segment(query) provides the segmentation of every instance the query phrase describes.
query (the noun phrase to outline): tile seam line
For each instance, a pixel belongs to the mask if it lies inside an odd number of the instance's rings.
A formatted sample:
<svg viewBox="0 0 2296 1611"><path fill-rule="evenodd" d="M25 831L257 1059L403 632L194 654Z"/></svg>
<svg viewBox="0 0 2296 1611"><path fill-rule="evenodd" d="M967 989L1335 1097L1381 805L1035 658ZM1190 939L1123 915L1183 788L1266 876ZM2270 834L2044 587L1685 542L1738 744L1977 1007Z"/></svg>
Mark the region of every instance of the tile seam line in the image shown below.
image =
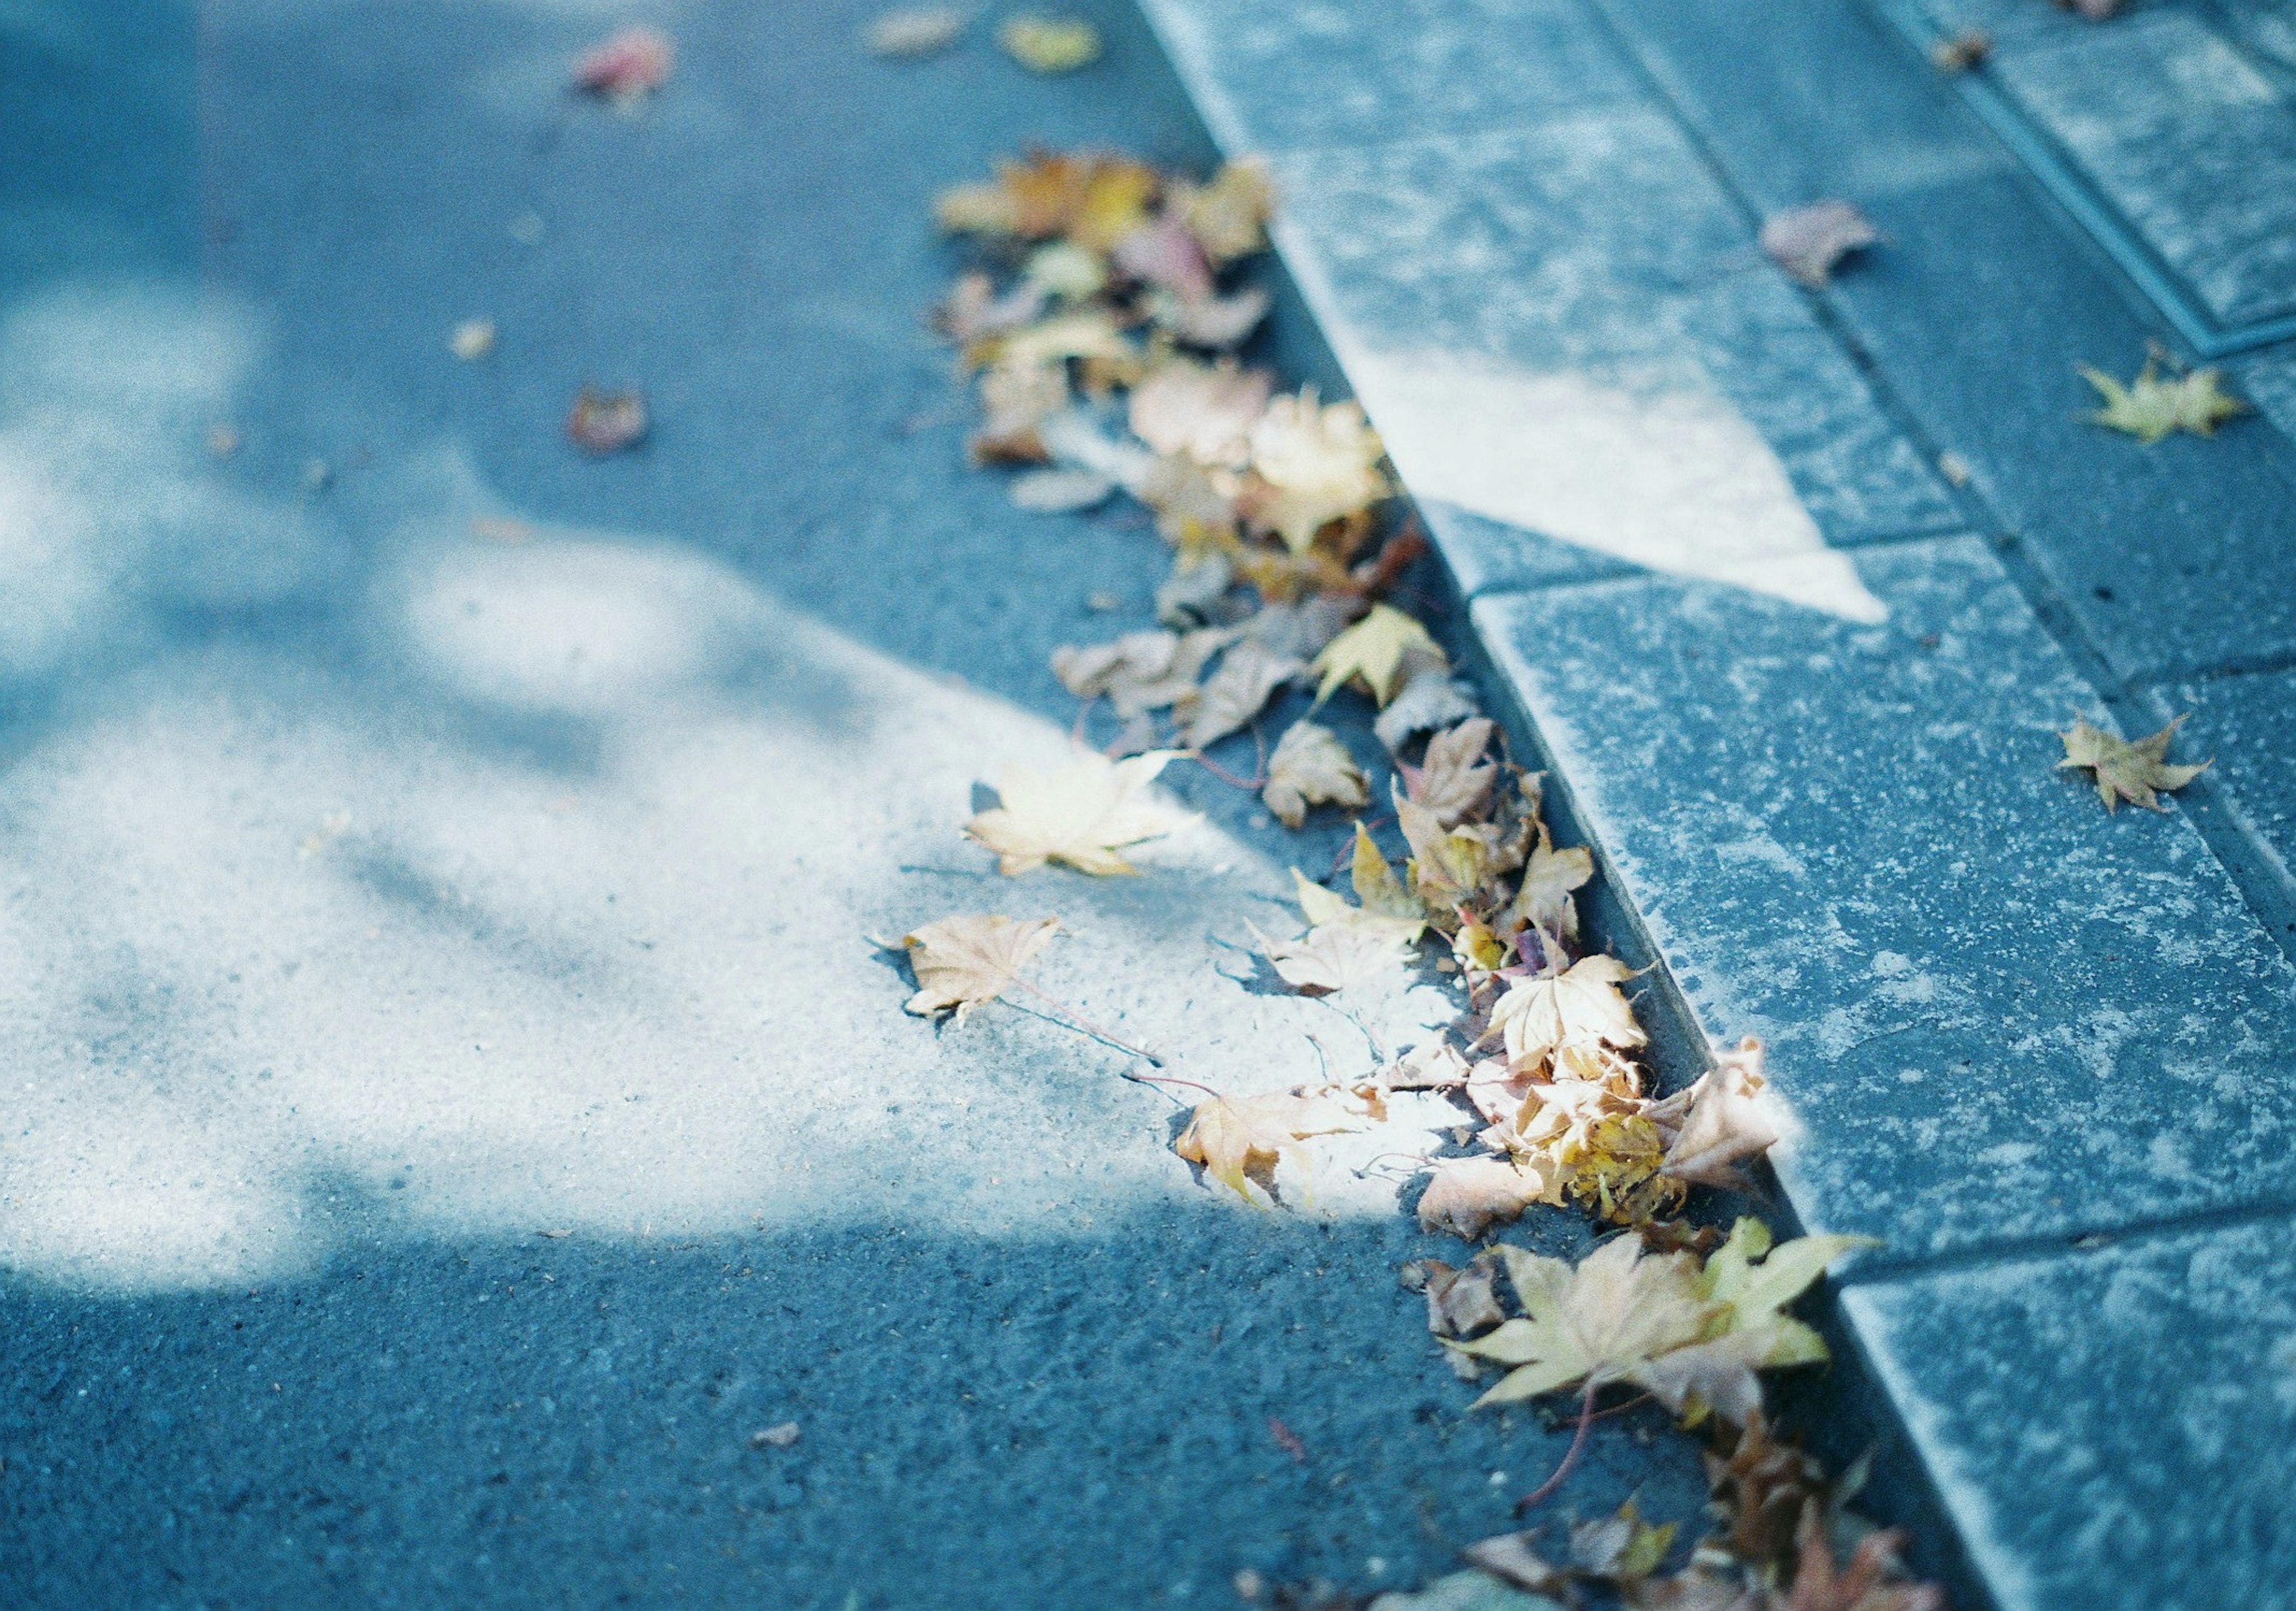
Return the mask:
<svg viewBox="0 0 2296 1611"><path fill-rule="evenodd" d="M2037 1265L2103 1255L2128 1246L2147 1246L2184 1237L2296 1217L2296 1193L2211 1209L2197 1209L2077 1235L2002 1239L1965 1245L1931 1255L1891 1260L1869 1255L1830 1280L1836 1291L1916 1281L1973 1270ZM2081 1241L2094 1238L2094 1245L2084 1247Z"/></svg>
<svg viewBox="0 0 2296 1611"><path fill-rule="evenodd" d="M1683 578L1680 574L1639 566L1629 560L1617 560L1619 568L1594 574L1559 577L1551 581L1499 580L1479 585L1472 593L1462 590L1463 600L1469 604L1513 597L1557 593L1615 584ZM1982 534L1965 523L1955 520L1925 527L1896 531L1825 544L1828 552L1852 554L1909 547L1925 542L1963 537L1982 540ZM1782 551L1779 554L1764 558L1792 558L1792 551Z"/></svg>
<svg viewBox="0 0 2296 1611"><path fill-rule="evenodd" d="M1967 529L1985 540L2044 631L2065 653L2117 718L2149 712L2146 687L2167 677L2150 667L2122 673L2083 626L2067 594L2027 552L2027 543L1974 485L1942 489L1952 504L1970 516ZM2292 965L2296 965L2296 933L2289 926L2288 912L2296 912L2296 870L2286 870L2242 812L2225 810L2206 820L2186 813L2193 830L2239 894L2243 906ZM1716 142L1634 29L1620 20L1617 0L1583 0L1586 5L1742 220L1759 232L1763 214L1724 160ZM1814 318L1850 358L1885 414L1934 468L1945 450L1896 388L1831 295L1796 286ZM1912 47L1887 20L1859 6L1906 54ZM1997 133L1979 120L1984 137L2000 146ZM2073 233L2093 250L2095 246L2078 226ZM2043 210L2053 209L2042 185ZM2014 167L2017 154L2003 149Z"/></svg>

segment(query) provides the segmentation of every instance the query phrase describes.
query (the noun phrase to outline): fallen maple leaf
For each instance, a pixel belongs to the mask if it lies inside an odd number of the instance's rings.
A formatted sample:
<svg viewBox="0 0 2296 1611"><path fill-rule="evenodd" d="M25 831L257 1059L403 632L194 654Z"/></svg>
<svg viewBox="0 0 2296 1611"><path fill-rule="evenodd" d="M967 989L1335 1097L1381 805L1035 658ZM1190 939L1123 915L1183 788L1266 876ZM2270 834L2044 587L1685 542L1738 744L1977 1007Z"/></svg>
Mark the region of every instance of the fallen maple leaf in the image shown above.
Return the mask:
<svg viewBox="0 0 2296 1611"><path fill-rule="evenodd" d="M1398 824L1413 853L1408 870L1414 892L1431 910L1445 912L1475 898L1490 875L1492 856L1488 830L1481 825L1443 829L1435 814L1410 800L1398 790L1394 795Z"/></svg>
<svg viewBox="0 0 2296 1611"><path fill-rule="evenodd" d="M1023 768L1010 768L998 781L999 806L972 817L964 831L999 856L999 871L1011 877L1055 861L1101 876L1129 874L1136 871L1117 851L1177 830L1199 820L1146 797L1146 789L1177 752L1155 751L1116 762L1087 751L1054 771L1043 773Z"/></svg>
<svg viewBox="0 0 2296 1611"><path fill-rule="evenodd" d="M1510 1064L1519 1069L1540 1067L1564 1048L1579 1045L1632 1050L1644 1045L1647 1040L1619 985L1634 975L1622 961L1603 953L1584 958L1564 973L1520 979L1492 1008L1491 1027L1503 1033Z"/></svg>
<svg viewBox="0 0 2296 1611"><path fill-rule="evenodd" d="M993 1000L1015 982L1019 969L1045 947L1059 926L1056 917L1018 923L1002 915L969 915L939 920L905 936L901 943L907 951L919 989L905 1004L906 1012L929 1018L953 1009L960 1025L972 1009Z"/></svg>
<svg viewBox="0 0 2296 1611"><path fill-rule="evenodd" d="M1571 1528L1570 1563L1578 1572L1596 1580L1624 1587L1651 1575L1661 1563L1678 1528L1676 1523L1654 1525L1644 1521L1635 1499L1628 1497L1613 1514L1580 1523Z"/></svg>
<svg viewBox="0 0 2296 1611"><path fill-rule="evenodd" d="M1805 1509L1801 1519L1800 1553L1792 1594L1781 1602L1781 1611L1944 1611L1946 1602L1942 1590L1936 1585L1901 1581L1897 1558L1905 1536L1896 1530L1872 1533L1858 1542L1846 1567L1837 1569L1825 1530L1815 1507Z"/></svg>
<svg viewBox="0 0 2296 1611"><path fill-rule="evenodd" d="M1527 862L1517 895L1499 921L1501 928L1529 926L1543 935L1570 941L1577 937L1578 927L1573 892L1591 880L1595 868L1591 851L1584 846L1554 849L1543 822L1538 826L1536 846Z"/></svg>
<svg viewBox="0 0 2296 1611"><path fill-rule="evenodd" d="M1388 495L1390 486L1380 466L1385 449L1358 405L1349 400L1321 406L1315 387L1309 386L1296 395L1275 397L1254 427L1251 438L1252 468L1272 491L1258 508L1260 519L1281 536L1291 552L1302 554L1313 544L1316 532L1325 524L1362 511Z"/></svg>
<svg viewBox="0 0 2296 1611"><path fill-rule="evenodd" d="M1103 47L1099 33L1090 23L1078 20L1023 15L1006 19L996 34L1000 46L1024 67L1039 73L1056 74L1076 70L1099 59Z"/></svg>
<svg viewBox="0 0 2296 1611"><path fill-rule="evenodd" d="M1408 798L1432 814L1441 827L1447 830L1482 812L1488 803L1498 769L1481 759L1496 725L1488 718L1475 717L1430 739L1420 765L1399 765Z"/></svg>
<svg viewBox="0 0 2296 1611"><path fill-rule="evenodd" d="M1445 729L1478 716L1480 710L1471 685L1452 677L1447 662L1416 651L1406 657L1401 688L1374 721L1374 734L1391 754L1398 752L1416 736Z"/></svg>
<svg viewBox="0 0 2296 1611"><path fill-rule="evenodd" d="M1651 1108L1649 1116L1664 1130L1672 1131L1661 1171L1676 1179L1723 1190L1751 1190L1751 1183L1735 1166L1743 1160L1762 1155L1779 1137L1761 1094L1766 1087L1761 1042L1750 1036L1678 1095Z"/></svg>
<svg viewBox="0 0 2296 1611"><path fill-rule="evenodd" d="M637 25L622 30L578 58L572 70L576 88L627 106L660 89L667 81L674 61L674 47L667 37L656 29Z"/></svg>
<svg viewBox="0 0 2296 1611"><path fill-rule="evenodd" d="M1225 165L1206 186L1177 186L1176 207L1211 261L1218 265L1257 252L1267 245L1265 225L1275 213L1276 192L1264 161L1247 157Z"/></svg>
<svg viewBox="0 0 2296 1611"><path fill-rule="evenodd" d="M1773 216L1762 226L1759 241L1764 251L1795 280L1817 290L1828 285L1833 270L1846 254L1876 244L1881 237L1871 223L1850 203L1838 200L1826 200Z"/></svg>
<svg viewBox="0 0 2296 1611"><path fill-rule="evenodd" d="M864 34L869 50L888 57L914 59L936 54L954 45L969 20L967 12L955 6L937 6L892 12L881 16L869 24Z"/></svg>
<svg viewBox="0 0 2296 1611"><path fill-rule="evenodd" d="M1804 1510L1822 1506L1826 1484L1819 1463L1799 1447L1773 1439L1767 1419L1759 1413L1750 1417L1728 1443L1728 1453L1709 1452L1703 1457L1710 1487L1728 1525L1721 1540L1737 1559L1759 1566L1784 1560L1792 1554Z"/></svg>
<svg viewBox="0 0 2296 1611"><path fill-rule="evenodd" d="M1369 802L1369 782L1339 738L1329 728L1301 719L1287 728L1270 757L1261 800L1276 818L1292 830L1300 829L1311 804L1332 804L1352 809L1362 807Z"/></svg>
<svg viewBox="0 0 2296 1611"><path fill-rule="evenodd" d="M2180 429L2202 436L2211 436L2218 424L2248 411L2245 404L2219 389L2219 371L2210 366L2172 378L2161 377L2156 361L2149 356L2143 369L2128 387L2092 366L2081 366L2079 372L2101 396L2105 406L2090 416L2095 423L2125 433L2149 446Z"/></svg>
<svg viewBox="0 0 2296 1611"><path fill-rule="evenodd" d="M1495 1223L1512 1223L1533 1204L1560 1205L1562 1199L1559 1172L1546 1159L1482 1156L1441 1160L1433 1165L1430 1181L1417 1205L1417 1217L1423 1231L1449 1233L1468 1240L1476 1239Z"/></svg>
<svg viewBox="0 0 2296 1611"><path fill-rule="evenodd" d="M1273 1170L1284 1157L1306 1166L1309 1157L1299 1142L1304 1138L1358 1129L1361 1124L1326 1089L1287 1092L1239 1098L1211 1096L1197 1105L1173 1149L1184 1159L1202 1165L1208 1175L1257 1207L1273 1205Z"/></svg>
<svg viewBox="0 0 2296 1611"><path fill-rule="evenodd" d="M2213 762L2176 766L2165 763L2166 752L2185 716L2179 716L2153 734L2131 742L2077 718L2071 728L2060 734L2066 754L2057 767L2091 770L2099 796L2110 814L2122 798L2150 810L2165 811L2155 792L2181 789Z"/></svg>
<svg viewBox="0 0 2296 1611"><path fill-rule="evenodd" d="M1392 978L1403 951L1395 936L1351 923L1332 923L1313 928L1304 936L1291 941L1271 941L1253 929L1262 951L1283 980L1305 994L1324 994L1373 986Z"/></svg>
<svg viewBox="0 0 2296 1611"><path fill-rule="evenodd" d="M1496 1297L1496 1284L1498 1270L1495 1256L1487 1249L1477 1254L1464 1269L1456 1269L1441 1259L1414 1260L1403 1265L1398 1278L1406 1289L1421 1292L1427 1299L1429 1331L1439 1337L1472 1337L1495 1328L1507 1318Z"/></svg>
<svg viewBox="0 0 2296 1611"><path fill-rule="evenodd" d="M1080 699L1108 696L1120 720L1129 721L1146 711L1173 705L1195 692L1201 668L1214 654L1235 639L1229 629L1203 628L1184 634L1154 630L1128 634L1105 644L1062 647L1052 656L1051 667L1062 684Z"/></svg>
<svg viewBox="0 0 2296 1611"><path fill-rule="evenodd" d="M1301 675L1308 668L1301 660L1271 653L1255 642L1244 642L1226 650L1218 670L1185 704L1181 736L1187 748L1201 750L1255 720L1275 691Z"/></svg>
<svg viewBox="0 0 2296 1611"><path fill-rule="evenodd" d="M605 456L633 447L646 437L651 427L648 412L642 395L632 391L606 392L585 386L571 408L565 427L568 438L585 452L594 456Z"/></svg>
<svg viewBox="0 0 2296 1611"><path fill-rule="evenodd" d="M1447 1345L1469 1355L1509 1367L1508 1374L1477 1402L1479 1406L1518 1402L1579 1384L1595 1389L1617 1380L1640 1381L1653 1360L1699 1341L1718 1306L1699 1291L1696 1261L1683 1254L1644 1255L1638 1239L1626 1235L1602 1245L1577 1267L1503 1243L1497 1247L1525 1313L1480 1338Z"/></svg>
<svg viewBox="0 0 2296 1611"><path fill-rule="evenodd" d="M1407 658L1415 655L1447 663L1441 650L1420 622L1406 613L1384 603L1375 604L1365 617L1333 638L1312 663L1311 669L1321 678L1316 700L1319 706L1341 686L1358 681L1382 707L1391 700L1400 684Z"/></svg>
<svg viewBox="0 0 2296 1611"><path fill-rule="evenodd" d="M1265 371L1243 370L1226 361L1215 366L1178 356L1154 366L1132 390L1128 404L1130 429L1160 454L1185 456L1201 465L1241 469L1249 460L1250 430L1268 403L1271 380Z"/></svg>

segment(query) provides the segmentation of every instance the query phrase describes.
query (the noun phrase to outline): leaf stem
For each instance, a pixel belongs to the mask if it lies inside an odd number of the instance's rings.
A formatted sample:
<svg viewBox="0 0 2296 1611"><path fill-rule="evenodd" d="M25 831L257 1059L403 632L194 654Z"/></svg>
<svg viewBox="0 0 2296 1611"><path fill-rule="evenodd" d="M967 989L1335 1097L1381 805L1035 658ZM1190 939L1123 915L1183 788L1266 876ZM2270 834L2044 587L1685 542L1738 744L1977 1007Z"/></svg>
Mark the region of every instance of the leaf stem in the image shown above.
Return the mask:
<svg viewBox="0 0 2296 1611"><path fill-rule="evenodd" d="M1123 1072L1122 1077L1136 1082L1162 1085L1177 1085L1199 1091L1212 1098L1219 1098L1222 1093L1198 1082L1179 1077L1144 1075L1128 1070Z"/></svg>
<svg viewBox="0 0 2296 1611"><path fill-rule="evenodd" d="M1150 1051L1122 1039L1025 980L1015 977L1013 984L1062 1016L1074 1027L1113 1047L1140 1057L1154 1067L1162 1067L1165 1060Z"/></svg>
<svg viewBox="0 0 2296 1611"><path fill-rule="evenodd" d="M1250 793L1256 793L1265 787L1267 782L1264 762L1261 768L1261 775L1255 780L1248 780L1238 777L1213 761L1201 749L1187 751L1187 756L1218 780Z"/></svg>
<svg viewBox="0 0 2296 1611"><path fill-rule="evenodd" d="M1590 1378L1582 1394L1580 1409L1573 1438L1561 1462L1549 1478L1530 1493L1519 1500L1515 1508L1519 1513L1537 1507L1558 1491L1573 1470L1585 1448L1594 1416L1594 1403L1600 1386L1598 1382Z"/></svg>

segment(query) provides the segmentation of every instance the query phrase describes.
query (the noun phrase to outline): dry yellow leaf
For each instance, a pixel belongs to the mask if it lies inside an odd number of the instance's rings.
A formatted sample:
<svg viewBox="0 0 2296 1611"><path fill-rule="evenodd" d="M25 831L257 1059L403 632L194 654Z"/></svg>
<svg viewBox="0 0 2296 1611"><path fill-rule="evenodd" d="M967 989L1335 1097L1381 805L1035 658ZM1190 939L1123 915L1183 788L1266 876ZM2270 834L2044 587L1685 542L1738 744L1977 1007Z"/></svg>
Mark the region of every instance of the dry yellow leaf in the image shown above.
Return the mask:
<svg viewBox="0 0 2296 1611"><path fill-rule="evenodd" d="M1532 1204L1561 1204L1560 1172L1547 1160L1536 1157L1519 1160L1496 1155L1440 1160L1434 1165L1429 1183L1417 1206L1417 1217L1423 1231L1450 1233L1472 1241L1496 1223L1511 1223Z"/></svg>
<svg viewBox="0 0 2296 1611"><path fill-rule="evenodd" d="M2246 412L2246 405L2219 388L2220 372L2211 366L2177 377L2161 378L2156 361L2151 358L2128 387L2094 367L2083 366L2079 372L2098 392L2105 405L2091 416L2095 423L2129 435L2149 446L2178 430L2209 437L2221 422Z"/></svg>
<svg viewBox="0 0 2296 1611"><path fill-rule="evenodd" d="M1420 765L1399 765L1408 798L1434 816L1446 830L1480 814L1488 804L1496 775L1496 766L1481 760L1496 725L1487 717L1473 717L1430 738Z"/></svg>
<svg viewBox="0 0 2296 1611"><path fill-rule="evenodd" d="M1618 985L1634 973L1614 957L1601 953L1584 958L1564 973L1519 980L1492 1008L1491 1027L1503 1033L1510 1065L1518 1069L1533 1069L1548 1063L1559 1051L1570 1047L1634 1049L1645 1045L1647 1037L1636 1021L1631 1006Z"/></svg>
<svg viewBox="0 0 2296 1611"><path fill-rule="evenodd" d="M2185 716L2179 716L2157 732L2135 741L2124 740L2078 717L2071 728L2060 734L2066 754L2057 767L2091 770L2099 796L2110 814L2122 798L2148 809L2164 812L2155 792L2180 789L2213 763L2172 765L2165 763L2167 749Z"/></svg>
<svg viewBox="0 0 2296 1611"><path fill-rule="evenodd" d="M1024 15L1009 18L997 30L998 44L1015 60L1036 73L1055 74L1076 70L1098 59L1103 50L1100 34L1090 23L1078 20Z"/></svg>
<svg viewBox="0 0 2296 1611"><path fill-rule="evenodd" d="M1321 677L1316 702L1320 705L1342 685L1358 681L1382 707L1394 698L1405 675L1407 658L1431 659L1438 663L1447 663L1442 650L1417 619L1387 604L1376 604L1364 617L1334 637L1317 656L1310 668Z"/></svg>
<svg viewBox="0 0 2296 1611"><path fill-rule="evenodd" d="M905 1004L906 1012L930 1018L953 1009L958 1024L975 1008L994 999L1014 983L1019 970L1047 944L1059 925L1056 917L1018 922L999 914L950 917L925 925L903 938L919 988Z"/></svg>
<svg viewBox="0 0 2296 1611"><path fill-rule="evenodd" d="M1314 387L1307 387L1299 395L1275 397L1252 429L1251 466L1272 492L1258 504L1259 518L1296 553L1305 553L1324 525L1364 511L1388 495L1390 486L1380 466L1385 449L1357 404L1349 401L1321 405Z"/></svg>
<svg viewBox="0 0 2296 1611"><path fill-rule="evenodd" d="M1197 821L1197 816L1162 805L1147 795L1150 785L1177 752L1155 751L1116 762L1087 751L1053 772L1010 768L998 781L999 806L975 815L964 831L999 856L999 871L1011 877L1055 861L1101 876L1129 874L1136 871L1118 852L1125 847L1173 832Z"/></svg>
<svg viewBox="0 0 2296 1611"><path fill-rule="evenodd" d="M1591 852L1585 846L1554 848L1545 824L1538 827L1536 846L1528 861L1517 895L1499 921L1502 928L1511 931L1527 924L1544 935L1568 940L1576 938L1578 928L1573 892L1589 881L1595 870Z"/></svg>
<svg viewBox="0 0 2296 1611"><path fill-rule="evenodd" d="M1280 977L1303 994L1320 994L1369 988L1387 982L1394 977L1403 952L1398 935L1358 923L1341 921L1316 926L1297 940L1273 942L1254 928L1252 932Z"/></svg>
<svg viewBox="0 0 2296 1611"><path fill-rule="evenodd" d="M1267 246L1266 225L1275 212L1277 194L1264 161L1247 157L1225 165L1207 185L1181 190L1177 208L1209 258L1217 265L1256 252Z"/></svg>
<svg viewBox="0 0 2296 1611"><path fill-rule="evenodd" d="M1334 1087L1235 1098L1212 1096L1198 1105L1173 1149L1182 1158L1202 1165L1208 1174L1256 1206L1272 1206L1275 1166L1286 1157L1304 1165L1308 1157L1298 1142L1308 1137L1357 1129L1361 1122L1339 1101Z"/></svg>

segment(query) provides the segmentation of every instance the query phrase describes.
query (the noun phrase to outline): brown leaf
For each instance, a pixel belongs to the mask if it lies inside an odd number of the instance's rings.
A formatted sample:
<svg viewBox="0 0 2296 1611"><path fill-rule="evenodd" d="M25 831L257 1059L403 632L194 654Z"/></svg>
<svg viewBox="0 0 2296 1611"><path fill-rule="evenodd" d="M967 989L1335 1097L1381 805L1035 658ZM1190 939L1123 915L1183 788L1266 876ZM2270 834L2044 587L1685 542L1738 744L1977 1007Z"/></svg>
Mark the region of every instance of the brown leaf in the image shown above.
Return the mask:
<svg viewBox="0 0 2296 1611"><path fill-rule="evenodd" d="M1455 1270L1431 1260L1423 1290L1427 1300L1430 1332L1439 1337L1469 1338L1492 1329L1507 1318L1496 1297L1497 1266L1494 1256L1487 1250L1477 1255L1464 1269Z"/></svg>
<svg viewBox="0 0 2296 1611"><path fill-rule="evenodd" d="M929 1018L954 1009L960 1025L972 1010L997 997L1014 982L1021 969L1045 947L1059 926L1054 917L1018 923L999 914L951 917L923 926L903 938L920 989L905 1004L906 1012Z"/></svg>
<svg viewBox="0 0 2296 1611"><path fill-rule="evenodd" d="M1562 1198L1554 1173L1540 1160L1520 1162L1497 1156L1439 1160L1433 1167L1431 1181L1417 1206L1421 1228L1473 1240L1495 1223L1513 1222L1529 1206L1540 1203L1559 1205Z"/></svg>
<svg viewBox="0 0 2296 1611"><path fill-rule="evenodd" d="M1729 1444L1728 1456L1710 1452L1704 1458L1710 1490L1726 1525L1720 1539L1737 1559L1756 1566L1785 1562L1792 1552L1804 1509L1823 1507L1824 1475L1817 1461L1798 1447L1774 1440L1765 1418L1757 1411L1734 1436L1725 1430L1721 1435Z"/></svg>
<svg viewBox="0 0 2296 1611"><path fill-rule="evenodd" d="M1814 1507L1803 1511L1800 1558L1792 1593L1784 1603L1784 1611L1945 1611L1945 1596L1937 1585L1903 1582L1896 1559L1905 1536L1895 1530L1874 1533L1859 1542L1845 1567L1836 1567L1824 1528Z"/></svg>
<svg viewBox="0 0 2296 1611"><path fill-rule="evenodd" d="M1852 204L1838 200L1825 200L1771 217L1763 225L1759 241L1765 252L1794 279L1813 288L1824 289L1838 262L1849 253L1876 244L1881 237L1871 223Z"/></svg>
<svg viewBox="0 0 2296 1611"><path fill-rule="evenodd" d="M1368 781L1340 740L1327 727L1300 719L1287 728L1269 759L1262 800L1272 814L1288 828L1299 830L1311 804L1332 804L1357 810L1369 802Z"/></svg>
<svg viewBox="0 0 2296 1611"><path fill-rule="evenodd" d="M2077 718L2072 727L2060 734L2066 754L2058 769L2079 768L2092 771L2099 796L2110 814L2122 798L2150 810L2165 811L2155 792L2180 789L2212 764L2212 760L2192 765L2165 765L2166 751L2185 718L2180 716L2157 732L2130 742Z"/></svg>
<svg viewBox="0 0 2296 1611"><path fill-rule="evenodd" d="M1431 814L1440 827L1448 829L1480 814L1488 803L1497 768L1481 760L1496 725L1488 718L1478 716L1431 738L1420 765L1399 765L1408 798Z"/></svg>

